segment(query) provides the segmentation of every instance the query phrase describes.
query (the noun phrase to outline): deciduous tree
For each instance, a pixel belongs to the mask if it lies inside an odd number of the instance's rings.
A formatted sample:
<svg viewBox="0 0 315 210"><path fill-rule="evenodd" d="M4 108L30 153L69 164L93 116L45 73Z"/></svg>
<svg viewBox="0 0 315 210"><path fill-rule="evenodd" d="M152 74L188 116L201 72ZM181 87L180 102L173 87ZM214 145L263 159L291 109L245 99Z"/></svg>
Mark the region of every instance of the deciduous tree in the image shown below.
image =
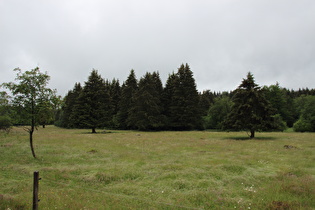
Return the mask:
<svg viewBox="0 0 315 210"><path fill-rule="evenodd" d="M48 74L40 72L39 68L37 67L29 71L22 72L22 70L18 68L14 69L15 72L17 72L16 79L15 79L18 83L11 82L7 83L3 83L2 86L9 89L12 93L13 97L13 104L17 107L19 107L19 114L24 115L26 120L29 127L25 127L25 130L29 133L30 145L33 157L36 158L36 157L33 145L33 133L38 123L39 116L40 112L40 105L44 103L50 103L51 98L55 97L55 91L47 87L50 78Z"/></svg>
<svg viewBox="0 0 315 210"><path fill-rule="evenodd" d="M300 105L300 116L299 120L295 123L293 127L295 131L302 132L315 132L315 96L301 96L302 100L305 102L301 104Z"/></svg>

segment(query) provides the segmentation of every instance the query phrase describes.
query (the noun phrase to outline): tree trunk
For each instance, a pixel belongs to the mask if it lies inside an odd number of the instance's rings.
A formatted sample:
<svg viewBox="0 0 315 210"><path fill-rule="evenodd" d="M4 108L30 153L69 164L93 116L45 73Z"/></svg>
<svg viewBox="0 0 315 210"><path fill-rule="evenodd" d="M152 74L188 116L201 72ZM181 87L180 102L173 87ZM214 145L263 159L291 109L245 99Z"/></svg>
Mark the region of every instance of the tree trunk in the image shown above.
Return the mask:
<svg viewBox="0 0 315 210"><path fill-rule="evenodd" d="M45 128L45 124L44 125L43 123L42 128Z"/></svg>
<svg viewBox="0 0 315 210"><path fill-rule="evenodd" d="M30 144L31 149L33 157L36 158L36 157L33 145L33 134L34 130L32 127L30 131L29 129Z"/></svg>
<svg viewBox="0 0 315 210"><path fill-rule="evenodd" d="M255 130L251 130L250 133L251 131L250 139L251 137L251 139L255 137Z"/></svg>
<svg viewBox="0 0 315 210"><path fill-rule="evenodd" d="M33 133L35 129L35 100L36 99L32 98L32 105L31 114L32 112L31 121L31 127L29 131L30 141L30 145L33 157L36 159L36 157L33 145Z"/></svg>
<svg viewBox="0 0 315 210"><path fill-rule="evenodd" d="M92 133L96 133L96 132L95 128L92 128Z"/></svg>

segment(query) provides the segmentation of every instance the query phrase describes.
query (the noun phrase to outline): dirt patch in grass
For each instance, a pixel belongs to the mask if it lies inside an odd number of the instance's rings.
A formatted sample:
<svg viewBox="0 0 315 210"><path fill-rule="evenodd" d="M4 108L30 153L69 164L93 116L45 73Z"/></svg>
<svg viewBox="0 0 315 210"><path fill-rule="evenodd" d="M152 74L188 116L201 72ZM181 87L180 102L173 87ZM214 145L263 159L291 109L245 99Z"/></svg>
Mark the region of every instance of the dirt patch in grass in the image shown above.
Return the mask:
<svg viewBox="0 0 315 210"><path fill-rule="evenodd" d="M296 202L280 201L272 201L268 206L268 208L266 209L273 210L284 210L299 209L300 204Z"/></svg>
<svg viewBox="0 0 315 210"><path fill-rule="evenodd" d="M284 148L287 149L297 149L297 147L296 146L288 145L284 145Z"/></svg>

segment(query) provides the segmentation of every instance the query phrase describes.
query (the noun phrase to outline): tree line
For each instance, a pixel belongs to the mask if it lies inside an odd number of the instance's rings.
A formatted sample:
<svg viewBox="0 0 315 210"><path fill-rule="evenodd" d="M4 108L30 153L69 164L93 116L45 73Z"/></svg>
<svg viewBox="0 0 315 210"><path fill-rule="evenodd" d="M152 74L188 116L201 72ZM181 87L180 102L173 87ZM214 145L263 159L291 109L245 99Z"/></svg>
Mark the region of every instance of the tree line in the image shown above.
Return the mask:
<svg viewBox="0 0 315 210"><path fill-rule="evenodd" d="M215 129L220 130L242 130L250 132L250 138L255 138L255 131L268 131L273 130L282 131L290 127L299 132L315 132L315 89L308 89L290 90L281 87L277 84L262 87L255 83L254 75L249 72L247 76L235 90L228 92L213 92L206 90L201 93L197 91L193 73L188 64L182 64L176 73L169 74L165 86L163 86L158 72L147 73L138 80L133 69L126 80L121 86L118 79L108 80L103 79L97 70L93 70L83 86L79 83L75 84L73 89L69 91L63 99L56 95L56 91L46 87L50 78L47 72L43 73L37 68L24 72L18 68L13 70L17 72L15 82L3 83L0 87L10 90L9 94L5 91L0 92L0 130L9 131L12 125L23 125L25 130L29 133L30 144L33 157L36 158L33 143L33 133L38 125L54 124L66 128L90 128L93 134L98 129L110 128L115 129L132 129L148 131L169 130Z"/></svg>
<svg viewBox="0 0 315 210"><path fill-rule="evenodd" d="M188 64L182 64L177 71L170 74L164 87L158 72L147 73L137 81L134 70L131 70L129 76L121 86L117 79L105 80L98 74L97 70L93 70L87 81L83 86L79 83L75 84L73 89L68 92L63 101L63 107L57 112L55 124L60 127L71 128L90 128L94 133L96 128L102 128L148 130L181 130L204 129L231 130L249 130L254 136L254 131L273 130L282 131L289 127L293 127L295 131L315 131L315 109L313 105L315 96L315 90L306 88L295 91L280 87L278 83L274 85L260 87L255 81L253 76L250 72L237 89L229 92L213 92L209 90L198 93L192 71Z"/></svg>
<svg viewBox="0 0 315 210"><path fill-rule="evenodd" d="M134 70L131 70L127 79L121 86L118 80L114 79L111 81L105 80L98 74L97 70L93 70L83 87L80 83L76 83L73 89L68 92L64 99L63 107L58 112L55 124L62 127L69 128L91 128L93 133L98 128L105 128L147 130L181 130L202 129L202 115L199 102L199 96L193 75L188 64L179 67L177 72L169 75L164 88L158 72L151 73L147 72L144 76L137 80Z"/></svg>
<svg viewBox="0 0 315 210"><path fill-rule="evenodd" d="M34 84L29 83L31 75L35 80L44 82L42 89L46 86L50 77L46 74L40 74L38 67L24 73L18 69L20 84L7 83L1 84L12 91L11 95L4 91L0 93L0 129L6 129L12 125L31 125L34 120L33 126L51 124L66 128L88 128L95 132L99 128L147 130L155 131L160 130L181 130L204 129L229 130L281 130L292 127L296 131L315 131L315 90L306 88L297 90L290 90L282 87L277 83L273 85L261 87L255 83L254 76L250 73L243 80L238 88L229 92L214 92L207 90L198 93L192 71L188 64L182 64L177 71L170 74L164 87L158 72L148 72L138 80L133 69L127 79L121 85L118 79L111 80L103 79L97 70L93 70L84 84L76 83L73 89L68 91L64 98L58 97L55 90L49 90L50 96L46 93L46 98L34 99L33 110L31 101L23 100L34 98L30 90L34 90ZM22 91L24 89L24 99L20 100ZM42 81L37 79L42 77Z"/></svg>

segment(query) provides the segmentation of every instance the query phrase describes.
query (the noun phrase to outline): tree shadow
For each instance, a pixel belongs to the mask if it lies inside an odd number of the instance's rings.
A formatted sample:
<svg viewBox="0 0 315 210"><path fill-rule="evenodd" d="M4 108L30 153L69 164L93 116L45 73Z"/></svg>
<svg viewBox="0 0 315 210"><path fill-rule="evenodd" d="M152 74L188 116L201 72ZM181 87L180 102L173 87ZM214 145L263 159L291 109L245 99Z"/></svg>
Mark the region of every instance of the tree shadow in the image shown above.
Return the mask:
<svg viewBox="0 0 315 210"><path fill-rule="evenodd" d="M86 132L81 132L81 134L94 134L92 135L105 134L116 133L118 132L108 131L98 131L95 133L90 132L92 131L84 131Z"/></svg>
<svg viewBox="0 0 315 210"><path fill-rule="evenodd" d="M231 140L236 140L240 141L251 140L266 140L264 141L269 140L275 140L278 138L272 137L259 137L251 138L247 136L243 136L239 137L241 136L238 136L234 137L227 137L222 139Z"/></svg>

